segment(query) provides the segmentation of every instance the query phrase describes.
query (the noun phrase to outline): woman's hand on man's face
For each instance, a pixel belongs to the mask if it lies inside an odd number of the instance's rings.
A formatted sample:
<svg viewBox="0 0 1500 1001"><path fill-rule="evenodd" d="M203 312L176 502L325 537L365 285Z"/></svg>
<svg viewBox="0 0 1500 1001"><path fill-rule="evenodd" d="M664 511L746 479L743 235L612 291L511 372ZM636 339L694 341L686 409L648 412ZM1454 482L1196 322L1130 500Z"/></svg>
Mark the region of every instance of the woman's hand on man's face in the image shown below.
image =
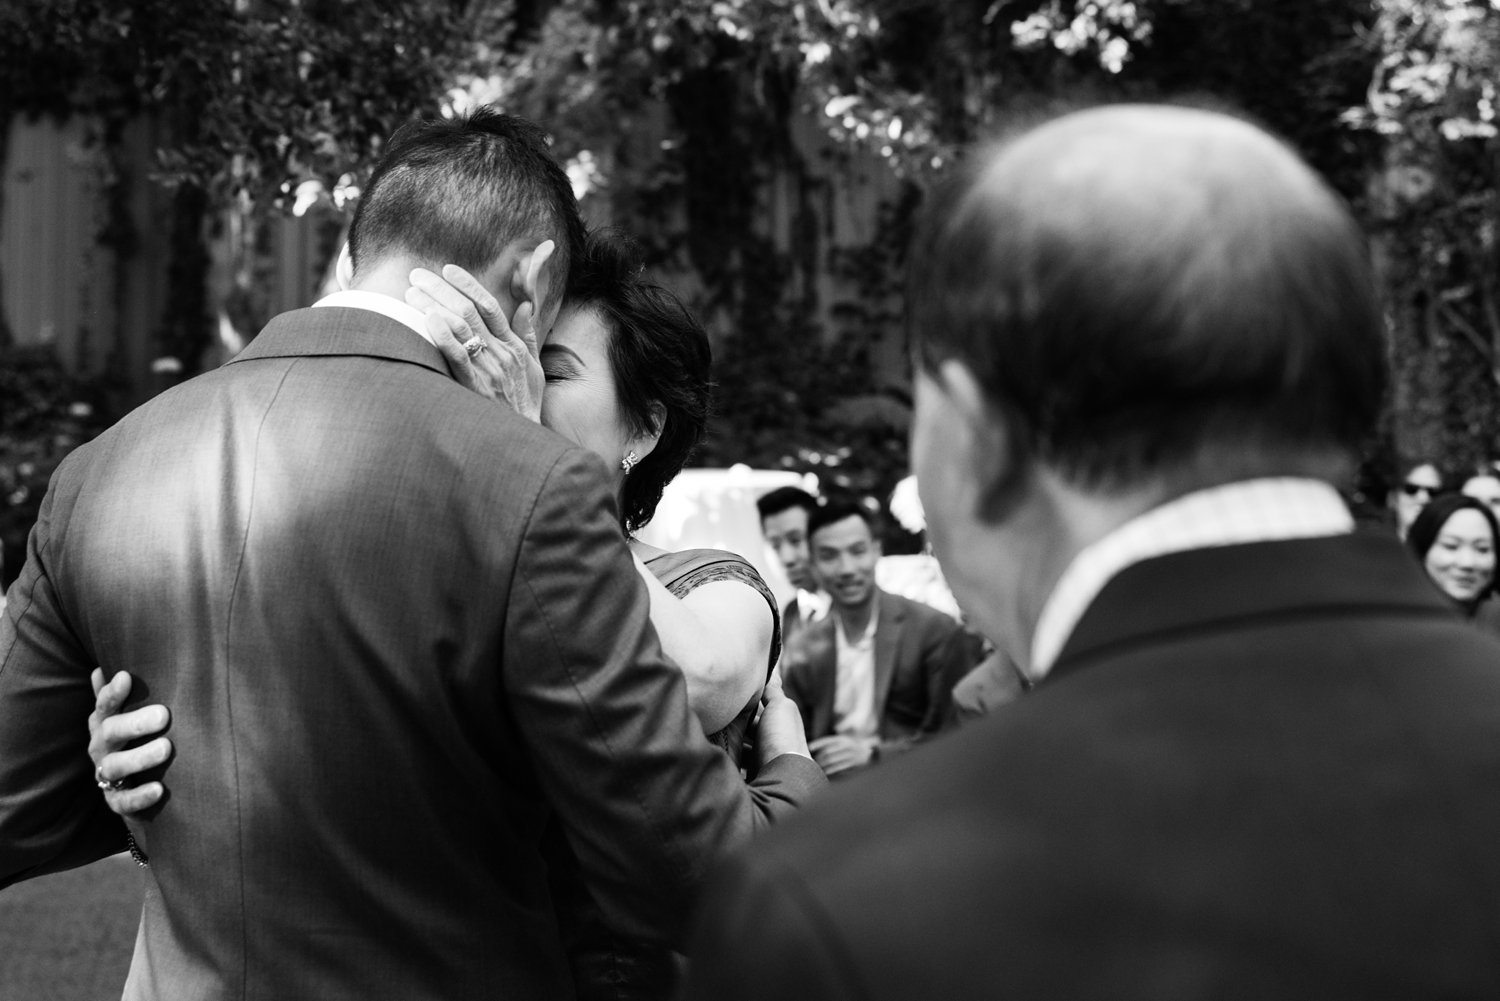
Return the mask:
<svg viewBox="0 0 1500 1001"><path fill-rule="evenodd" d="M412 271L405 301L425 314L427 329L460 384L486 398L502 402L529 420L540 421L541 398L545 383L535 331L535 303L526 300L515 310L514 325L507 320L498 302L470 273L454 265L445 265L441 276L420 268ZM484 347L471 354L463 345L477 338Z"/></svg>
<svg viewBox="0 0 1500 1001"><path fill-rule="evenodd" d="M128 673L120 671L106 685L102 670L96 668L90 676L97 703L88 720L90 736L89 754L96 766L96 776L108 782L119 782L166 763L172 755L173 747L169 738L162 736L133 748L126 746L139 739L164 730L170 724L170 711L163 705L150 705L125 713L119 712L131 690L132 680ZM112 811L123 816L142 811L160 802L166 790L161 782L153 781L134 786L104 790L105 801Z"/></svg>

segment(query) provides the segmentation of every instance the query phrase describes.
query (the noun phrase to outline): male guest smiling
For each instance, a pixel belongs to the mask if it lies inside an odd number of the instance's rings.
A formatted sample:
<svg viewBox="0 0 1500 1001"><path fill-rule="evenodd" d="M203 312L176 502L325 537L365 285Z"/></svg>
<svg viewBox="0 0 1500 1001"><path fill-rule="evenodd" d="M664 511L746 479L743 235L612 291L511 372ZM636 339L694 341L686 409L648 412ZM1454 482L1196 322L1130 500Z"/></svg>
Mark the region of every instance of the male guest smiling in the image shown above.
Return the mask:
<svg viewBox="0 0 1500 1001"><path fill-rule="evenodd" d="M883 755L902 750L940 729L947 713L949 689L971 663L960 661L971 651L954 619L925 605L880 590L875 583L875 566L882 552L867 509L851 502L832 502L813 511L809 521L812 575L832 599L832 613L804 629L790 646L782 664L786 692L800 707L814 758L831 777L869 764Z"/></svg>

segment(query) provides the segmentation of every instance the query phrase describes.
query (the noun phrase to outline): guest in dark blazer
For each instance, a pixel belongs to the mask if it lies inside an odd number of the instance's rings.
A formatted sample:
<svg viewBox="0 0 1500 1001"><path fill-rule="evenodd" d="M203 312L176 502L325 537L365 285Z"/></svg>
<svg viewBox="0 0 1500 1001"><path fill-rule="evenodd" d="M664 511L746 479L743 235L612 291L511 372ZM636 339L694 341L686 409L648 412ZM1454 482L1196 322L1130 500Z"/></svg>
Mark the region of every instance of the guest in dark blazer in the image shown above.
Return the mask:
<svg viewBox="0 0 1500 1001"><path fill-rule="evenodd" d="M1385 377L1382 323L1363 236L1340 201L1288 148L1246 123L1207 111L1117 105L1059 118L971 159L966 175L938 199L911 255L910 326L919 356L912 454L935 552L970 619L1037 681L1036 690L952 735L846 784L725 869L704 913L689 998L908 998L1159 999L1495 998L1500 990L1500 645L1467 625L1395 540L1360 534L1336 490L1379 414Z"/></svg>
<svg viewBox="0 0 1500 1001"><path fill-rule="evenodd" d="M778 558L789 583L797 590L782 612L781 624L783 641L788 643L807 625L820 619L827 610L827 601L819 602L819 585L812 572L808 533L809 518L819 505L815 497L800 488L787 486L773 490L757 499L757 504L763 536Z"/></svg>
<svg viewBox="0 0 1500 1001"><path fill-rule="evenodd" d="M957 662L972 649L958 624L947 614L877 588L873 575L881 551L868 511L856 503L832 502L813 511L809 523L812 573L833 601L829 615L803 628L789 645L782 667L786 692L800 708L813 756L830 776L848 773L898 752L937 732L947 719L951 687L973 661Z"/></svg>

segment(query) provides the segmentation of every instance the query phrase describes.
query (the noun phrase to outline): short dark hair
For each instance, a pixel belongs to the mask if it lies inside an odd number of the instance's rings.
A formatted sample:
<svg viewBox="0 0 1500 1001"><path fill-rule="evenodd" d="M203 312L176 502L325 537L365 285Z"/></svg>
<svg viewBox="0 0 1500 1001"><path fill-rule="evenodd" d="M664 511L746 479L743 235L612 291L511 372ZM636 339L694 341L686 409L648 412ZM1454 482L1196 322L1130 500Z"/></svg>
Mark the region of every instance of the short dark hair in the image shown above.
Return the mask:
<svg viewBox="0 0 1500 1001"><path fill-rule="evenodd" d="M818 531L829 526L846 520L851 517L859 517L871 531L872 536L876 536L877 528L872 512L865 506L853 500L832 500L814 509L809 515L808 536L810 540Z"/></svg>
<svg viewBox="0 0 1500 1001"><path fill-rule="evenodd" d="M454 264L475 273L489 267L511 242L533 235L557 240L557 262L566 269L554 287L561 291L576 255L582 251L585 233L569 178L550 153L546 134L534 123L484 107L449 119L420 119L403 124L391 137L360 201L349 231L350 256L355 270L399 250L437 264Z"/></svg>
<svg viewBox="0 0 1500 1001"><path fill-rule="evenodd" d="M1208 206L1197 214L1130 212L1128 193L1068 178L1075 187L1042 199L1027 178L1040 178L1030 146L1023 167L1006 155L1037 129L971 161L933 201L909 258L908 325L918 362L931 374L947 359L964 363L1006 421L1017 460L1006 483L991 484L986 514L997 517L1037 459L1082 487L1109 490L1192 467L1197 460L1242 455L1351 457L1375 427L1386 385L1382 325L1364 238L1341 200L1286 148L1269 139L1252 168L1261 187L1246 190L1214 160L1184 186L1183 203ZM1121 219L1101 219L1100 208L1121 210ZM1104 117L1129 110L1109 109L1084 113ZM1227 129L1225 116L1213 116L1213 128ZM1155 109L1169 116L1208 113Z"/></svg>
<svg viewBox="0 0 1500 1001"><path fill-rule="evenodd" d="M1463 494L1447 493L1434 498L1425 506L1412 523L1407 533L1406 542L1419 561L1423 561L1434 544L1443 527L1454 514L1462 510L1475 510L1481 513L1490 528L1492 544L1500 550L1500 522L1486 503ZM1483 597L1495 591L1497 582L1493 578L1489 586L1479 597Z"/></svg>
<svg viewBox="0 0 1500 1001"><path fill-rule="evenodd" d="M626 532L634 532L650 521L667 485L679 473L704 436L712 405L711 348L706 331L672 291L643 278L638 248L624 236L605 231L588 238L580 263L570 283L564 308L592 310L610 332L609 357L622 417L636 433L660 433L655 447L627 475L620 497L621 521Z"/></svg>
<svg viewBox="0 0 1500 1001"><path fill-rule="evenodd" d="M761 521L793 508L802 508L810 514L818 507L817 499L802 489L792 486L785 486L771 491L760 497L756 502Z"/></svg>

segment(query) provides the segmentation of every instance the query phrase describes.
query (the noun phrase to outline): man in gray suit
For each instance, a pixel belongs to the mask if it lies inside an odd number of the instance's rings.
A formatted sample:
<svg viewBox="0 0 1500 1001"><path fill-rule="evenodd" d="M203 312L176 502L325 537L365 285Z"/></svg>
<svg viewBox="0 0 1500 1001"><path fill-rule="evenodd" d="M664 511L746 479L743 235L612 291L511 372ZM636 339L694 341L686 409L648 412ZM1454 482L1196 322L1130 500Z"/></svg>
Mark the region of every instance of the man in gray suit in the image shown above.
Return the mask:
<svg viewBox="0 0 1500 1001"><path fill-rule="evenodd" d="M459 120L412 123L394 135L351 229L354 287L309 309L278 316L234 362L160 396L72 455L54 477L0 631L0 886L121 851L127 833L96 790L85 747L92 667L136 674L136 695L171 706L176 753L170 801L130 831L150 860L147 896L126 998L561 998L571 993L537 842L555 809L602 910L623 934L672 943L710 860L807 798L824 780L792 736L749 788L689 715L682 676L661 654L598 458L458 385L403 295L411 269L455 263L477 275L510 317L527 310L547 330L583 232L568 183L534 125L486 112Z"/></svg>

